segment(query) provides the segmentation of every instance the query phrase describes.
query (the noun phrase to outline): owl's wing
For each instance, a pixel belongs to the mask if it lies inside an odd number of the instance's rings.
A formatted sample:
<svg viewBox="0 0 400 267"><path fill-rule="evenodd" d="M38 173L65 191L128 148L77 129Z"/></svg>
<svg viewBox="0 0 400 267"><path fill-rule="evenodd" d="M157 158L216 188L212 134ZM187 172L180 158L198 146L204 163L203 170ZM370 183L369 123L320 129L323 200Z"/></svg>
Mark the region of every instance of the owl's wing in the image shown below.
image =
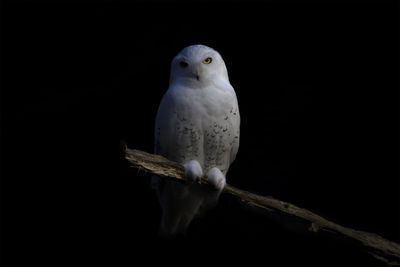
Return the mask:
<svg viewBox="0 0 400 267"><path fill-rule="evenodd" d="M197 114L192 113L189 108L192 103L189 103L186 98L175 94L171 97L171 93L167 91L160 104L156 118L155 129L155 153L163 156L171 160L182 164L189 159L194 159L196 155L201 156L203 152L203 139L197 131L195 126ZM202 196L193 192L190 185L183 184L154 176L152 179L152 186L156 191L163 211L161 228L164 233L173 233L182 231L186 228L197 212L202 202Z"/></svg>
<svg viewBox="0 0 400 267"><path fill-rule="evenodd" d="M240 140L240 117L237 99L235 94L234 98L235 102L233 108L233 112L236 112L237 114L231 118L231 120L232 128L235 133L236 142L233 143L232 148L230 154L230 165L235 159L238 151Z"/></svg>
<svg viewBox="0 0 400 267"><path fill-rule="evenodd" d="M167 92L163 97L159 106L158 111L156 116L154 136L154 153L168 158L168 149L166 141L172 135L170 127L168 127L168 117L171 118L170 114L172 109L172 104L167 94ZM157 176L152 176L152 188L157 190L157 194L159 198L164 184L162 179Z"/></svg>
<svg viewBox="0 0 400 267"><path fill-rule="evenodd" d="M155 153L163 156L171 160L182 164L189 160L195 159L203 156L203 138L199 132L199 125L194 125L199 114L194 114L189 106L193 104L188 102L186 97L181 94L172 92L174 90L168 90L162 99L157 113L155 125L154 147ZM157 188L156 183L154 183L153 188ZM153 181L157 182L158 178Z"/></svg>

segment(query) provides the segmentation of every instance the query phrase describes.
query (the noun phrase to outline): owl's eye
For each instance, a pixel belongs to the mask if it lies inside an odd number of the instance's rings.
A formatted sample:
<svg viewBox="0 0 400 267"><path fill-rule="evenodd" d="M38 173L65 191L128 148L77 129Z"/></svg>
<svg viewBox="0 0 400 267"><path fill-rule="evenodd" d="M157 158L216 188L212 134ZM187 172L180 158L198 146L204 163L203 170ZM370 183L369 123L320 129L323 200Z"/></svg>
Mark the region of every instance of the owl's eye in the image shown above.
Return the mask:
<svg viewBox="0 0 400 267"><path fill-rule="evenodd" d="M188 65L189 64L184 61L180 61L179 64L182 68L186 68Z"/></svg>
<svg viewBox="0 0 400 267"><path fill-rule="evenodd" d="M212 58L210 57L207 58L202 61L204 64L210 64L212 62Z"/></svg>

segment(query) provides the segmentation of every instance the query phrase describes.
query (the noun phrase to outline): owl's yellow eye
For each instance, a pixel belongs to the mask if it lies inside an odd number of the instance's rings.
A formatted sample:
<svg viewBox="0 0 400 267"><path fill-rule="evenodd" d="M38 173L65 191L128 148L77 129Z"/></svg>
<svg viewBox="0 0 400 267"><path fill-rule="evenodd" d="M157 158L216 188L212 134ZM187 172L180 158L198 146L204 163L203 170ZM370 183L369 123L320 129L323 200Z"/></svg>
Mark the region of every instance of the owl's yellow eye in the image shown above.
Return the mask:
<svg viewBox="0 0 400 267"><path fill-rule="evenodd" d="M210 57L207 58L202 61L204 64L210 64L212 62L212 58Z"/></svg>

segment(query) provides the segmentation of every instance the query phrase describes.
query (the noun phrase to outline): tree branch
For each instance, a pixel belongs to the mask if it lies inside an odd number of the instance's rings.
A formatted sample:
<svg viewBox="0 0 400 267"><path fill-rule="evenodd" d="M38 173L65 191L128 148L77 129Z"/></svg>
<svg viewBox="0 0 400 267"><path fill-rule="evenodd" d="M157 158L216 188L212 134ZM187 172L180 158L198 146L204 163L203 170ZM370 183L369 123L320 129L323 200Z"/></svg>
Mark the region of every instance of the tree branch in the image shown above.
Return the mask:
<svg viewBox="0 0 400 267"><path fill-rule="evenodd" d="M356 230L339 225L320 216L308 210L301 208L289 203L275 199L261 196L236 188L230 185L226 184L223 193L231 194L250 206L257 207L272 213L284 214L296 217L307 222L309 226L306 230L314 232L324 231L333 233L353 240L363 247L376 258L384 262L389 265L396 266L400 266L400 245L394 242L387 240L376 234ZM184 169L182 165L171 161L159 155L150 154L139 150L132 150L125 147L125 158L131 163L132 167L145 170L147 172L178 181L183 183L186 182L184 175ZM204 177L198 182L201 184L208 184L206 177Z"/></svg>

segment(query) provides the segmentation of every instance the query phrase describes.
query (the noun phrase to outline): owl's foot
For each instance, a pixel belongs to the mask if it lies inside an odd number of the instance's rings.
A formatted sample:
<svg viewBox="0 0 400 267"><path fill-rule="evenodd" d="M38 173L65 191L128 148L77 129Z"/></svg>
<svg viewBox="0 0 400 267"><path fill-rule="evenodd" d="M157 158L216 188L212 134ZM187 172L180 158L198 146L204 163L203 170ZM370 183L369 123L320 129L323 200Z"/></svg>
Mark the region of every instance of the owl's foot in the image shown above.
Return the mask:
<svg viewBox="0 0 400 267"><path fill-rule="evenodd" d="M225 176L218 168L214 167L208 171L207 176L208 180L212 186L214 186L218 191L222 191L226 184L226 181Z"/></svg>
<svg viewBox="0 0 400 267"><path fill-rule="evenodd" d="M202 167L201 166L197 160L192 160L187 162L183 165L185 169L185 176L189 181L196 182L201 179L201 178L203 175Z"/></svg>

